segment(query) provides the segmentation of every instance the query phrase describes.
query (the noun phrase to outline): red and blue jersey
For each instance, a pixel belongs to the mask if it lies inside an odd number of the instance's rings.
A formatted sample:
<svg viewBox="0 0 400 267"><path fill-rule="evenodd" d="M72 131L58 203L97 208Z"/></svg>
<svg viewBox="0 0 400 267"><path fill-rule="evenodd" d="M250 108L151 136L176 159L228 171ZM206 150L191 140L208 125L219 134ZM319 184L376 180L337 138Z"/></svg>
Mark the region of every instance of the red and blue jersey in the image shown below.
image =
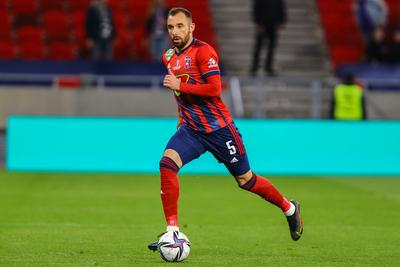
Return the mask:
<svg viewBox="0 0 400 267"><path fill-rule="evenodd" d="M181 79L180 89L174 92L178 107L178 111L183 123L189 126L196 131L209 133L224 127L232 122L232 118L227 108L221 98L221 79L217 53L211 46L206 43L194 38L191 44L185 49L179 53L172 49L167 50L162 57L162 62L176 77Z"/></svg>

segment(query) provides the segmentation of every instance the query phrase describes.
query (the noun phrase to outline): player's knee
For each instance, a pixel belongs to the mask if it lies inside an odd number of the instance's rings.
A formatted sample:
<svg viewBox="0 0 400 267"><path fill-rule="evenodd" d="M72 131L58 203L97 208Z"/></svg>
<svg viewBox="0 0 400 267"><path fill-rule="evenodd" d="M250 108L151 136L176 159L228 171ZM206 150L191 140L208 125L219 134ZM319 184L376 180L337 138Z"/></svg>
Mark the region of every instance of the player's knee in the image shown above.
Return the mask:
<svg viewBox="0 0 400 267"><path fill-rule="evenodd" d="M163 168L165 168L173 171L177 173L178 172L180 168L174 160L169 157L165 156L163 156L159 162L160 172L163 172Z"/></svg>
<svg viewBox="0 0 400 267"><path fill-rule="evenodd" d="M235 177L238 183L239 187L245 190L250 191L253 187L256 181L256 174L254 174L251 170L246 173L242 175Z"/></svg>

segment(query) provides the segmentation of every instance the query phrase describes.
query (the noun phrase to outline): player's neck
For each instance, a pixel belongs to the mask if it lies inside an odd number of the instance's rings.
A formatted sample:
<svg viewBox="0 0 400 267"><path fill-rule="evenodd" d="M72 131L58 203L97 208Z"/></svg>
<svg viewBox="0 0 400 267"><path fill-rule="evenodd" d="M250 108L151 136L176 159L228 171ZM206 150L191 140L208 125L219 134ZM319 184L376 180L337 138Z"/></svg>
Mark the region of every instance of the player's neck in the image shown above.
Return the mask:
<svg viewBox="0 0 400 267"><path fill-rule="evenodd" d="M177 52L179 53L183 51L192 44L193 40L193 36L191 36L188 41L184 47L180 48L175 47L176 51Z"/></svg>

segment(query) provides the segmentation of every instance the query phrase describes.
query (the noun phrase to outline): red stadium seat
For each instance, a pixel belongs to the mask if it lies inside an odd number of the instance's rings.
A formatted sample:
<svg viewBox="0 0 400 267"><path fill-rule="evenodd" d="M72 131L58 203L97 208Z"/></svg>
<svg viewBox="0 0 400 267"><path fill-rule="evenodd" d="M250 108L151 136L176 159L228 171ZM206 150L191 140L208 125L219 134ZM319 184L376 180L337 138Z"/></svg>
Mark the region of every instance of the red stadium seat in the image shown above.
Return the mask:
<svg viewBox="0 0 400 267"><path fill-rule="evenodd" d="M0 41L11 41L12 37L12 29L11 18L7 11L3 10L0 10Z"/></svg>
<svg viewBox="0 0 400 267"><path fill-rule="evenodd" d="M42 43L43 39L43 31L40 27L32 26L23 26L17 30L18 39L19 43L23 43L27 42L32 43Z"/></svg>
<svg viewBox="0 0 400 267"><path fill-rule="evenodd" d="M0 11L8 11L9 6L8 5L8 1L3 1L5 0L1 1L0 2Z"/></svg>
<svg viewBox="0 0 400 267"><path fill-rule="evenodd" d="M24 43L20 43L19 47L19 51L20 59L31 60L41 60L45 58L45 52L43 44L37 43L33 43L28 42Z"/></svg>
<svg viewBox="0 0 400 267"><path fill-rule="evenodd" d="M117 31L119 31L121 28L126 29L128 28L129 20L127 14L123 12L114 12L113 16L114 18L114 23Z"/></svg>
<svg viewBox="0 0 400 267"><path fill-rule="evenodd" d="M65 0L41 0L41 7L42 11L54 10L63 11L65 10L66 5Z"/></svg>
<svg viewBox="0 0 400 267"><path fill-rule="evenodd" d="M113 46L113 59L118 60L129 60L133 57L132 52L132 37L130 33L126 28L124 31L122 27L118 32L117 39L114 41Z"/></svg>
<svg viewBox="0 0 400 267"><path fill-rule="evenodd" d="M133 26L136 27L140 26L144 27L145 24L148 17L149 1L127 1L126 6L126 10L129 17L130 15L132 22Z"/></svg>
<svg viewBox="0 0 400 267"><path fill-rule="evenodd" d="M121 12L125 6L125 1L121 0L108 0L108 3L114 13L117 12ZM129 0L127 1L131 1L133 0Z"/></svg>
<svg viewBox="0 0 400 267"><path fill-rule="evenodd" d="M90 51L86 45L86 41L87 41L85 29L83 25L74 25L72 29L73 33L73 39L74 43L77 48L77 54L79 58L86 59L90 57Z"/></svg>
<svg viewBox="0 0 400 267"><path fill-rule="evenodd" d="M54 60L72 60L76 59L76 49L73 45L65 43L59 42L53 42L55 43L50 43L48 47L48 58Z"/></svg>
<svg viewBox="0 0 400 267"><path fill-rule="evenodd" d="M67 0L67 4L69 8L70 11L73 12L81 10L82 11L86 11L86 10L89 6L91 4L91 0ZM137 0L133 0L135 1Z"/></svg>
<svg viewBox="0 0 400 267"><path fill-rule="evenodd" d="M71 21L72 27L85 27L86 13L87 12L79 10L72 13L71 14Z"/></svg>
<svg viewBox="0 0 400 267"><path fill-rule="evenodd" d="M15 15L15 24L18 25L38 24L38 1L36 0L11 0L11 5L12 9L11 9Z"/></svg>
<svg viewBox="0 0 400 267"><path fill-rule="evenodd" d="M150 59L150 53L148 48L147 37L143 27L137 27L133 29L133 43L132 41L133 46L134 58L140 60L144 60L146 61Z"/></svg>
<svg viewBox="0 0 400 267"><path fill-rule="evenodd" d="M49 42L56 41L54 40L61 41L68 41L70 38L69 24L68 21L69 21L67 16L64 12L60 11L48 11L44 13L43 18L43 23L46 36Z"/></svg>
<svg viewBox="0 0 400 267"><path fill-rule="evenodd" d="M14 59L18 56L17 55L16 49L14 44L10 42L0 42L0 59Z"/></svg>

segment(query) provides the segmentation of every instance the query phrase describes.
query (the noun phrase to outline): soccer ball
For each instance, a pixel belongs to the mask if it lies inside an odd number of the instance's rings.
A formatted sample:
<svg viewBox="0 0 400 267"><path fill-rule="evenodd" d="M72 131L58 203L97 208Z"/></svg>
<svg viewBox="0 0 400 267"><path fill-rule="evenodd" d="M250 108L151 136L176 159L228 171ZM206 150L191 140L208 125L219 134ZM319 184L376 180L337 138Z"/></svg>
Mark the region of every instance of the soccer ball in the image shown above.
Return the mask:
<svg viewBox="0 0 400 267"><path fill-rule="evenodd" d="M161 258L168 262L179 262L185 260L189 256L190 250L190 242L186 235L181 232L177 231L168 231L162 235L159 239L158 244L158 250L160 254Z"/></svg>

